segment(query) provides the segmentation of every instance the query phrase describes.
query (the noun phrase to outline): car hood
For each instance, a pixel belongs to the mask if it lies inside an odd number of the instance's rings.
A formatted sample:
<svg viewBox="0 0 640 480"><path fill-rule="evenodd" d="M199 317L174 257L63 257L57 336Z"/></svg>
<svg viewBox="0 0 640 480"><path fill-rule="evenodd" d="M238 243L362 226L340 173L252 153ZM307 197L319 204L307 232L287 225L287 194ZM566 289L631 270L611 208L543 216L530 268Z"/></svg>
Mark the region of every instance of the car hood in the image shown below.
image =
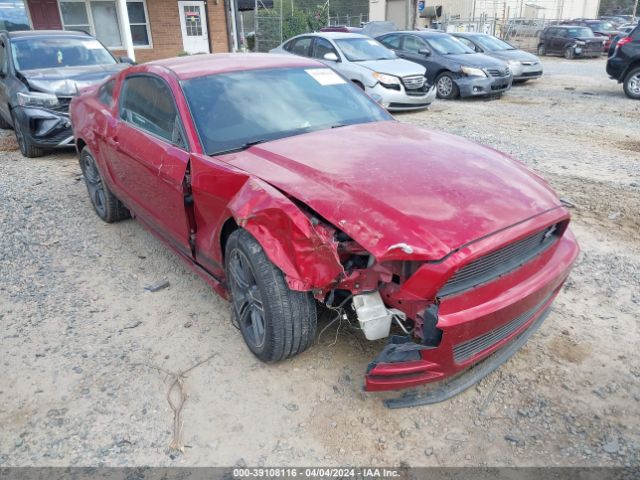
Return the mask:
<svg viewBox="0 0 640 480"><path fill-rule="evenodd" d="M483 68L500 68L505 66L505 63L502 61L487 55L479 53L472 53L468 54L442 55L446 59L460 63L462 65Z"/></svg>
<svg viewBox="0 0 640 480"><path fill-rule="evenodd" d="M455 136L423 129L393 121L384 121L319 131L260 144L242 152L224 155L219 158L265 181L308 206L328 221L349 235L378 259L404 258L397 249L411 250L414 259L439 259L461 246L559 206L560 202L544 181L521 164L494 150Z"/></svg>
<svg viewBox="0 0 640 480"><path fill-rule="evenodd" d="M30 88L33 90L65 96L71 96L76 95L78 91L84 88L100 82L111 75L128 67L128 65L122 64L112 64L108 65L97 65L78 67L70 67L52 68L20 71L20 73L26 80Z"/></svg>
<svg viewBox="0 0 640 480"><path fill-rule="evenodd" d="M364 67L373 71L392 75L400 77L416 75L424 75L426 68L416 63L402 59L391 59L389 60L375 60L356 62L352 62L356 65Z"/></svg>
<svg viewBox="0 0 640 480"><path fill-rule="evenodd" d="M517 49L515 50L505 50L488 52L487 54L495 58L506 61L511 60L530 62L539 62L539 59L534 55Z"/></svg>

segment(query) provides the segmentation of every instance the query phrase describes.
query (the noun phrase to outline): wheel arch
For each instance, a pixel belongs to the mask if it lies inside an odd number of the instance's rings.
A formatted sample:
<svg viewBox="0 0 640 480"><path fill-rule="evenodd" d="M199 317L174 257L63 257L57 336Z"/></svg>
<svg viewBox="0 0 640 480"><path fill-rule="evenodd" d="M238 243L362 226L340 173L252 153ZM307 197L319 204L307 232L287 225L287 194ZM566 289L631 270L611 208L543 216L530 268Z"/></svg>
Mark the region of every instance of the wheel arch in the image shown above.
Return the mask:
<svg viewBox="0 0 640 480"><path fill-rule="evenodd" d="M219 246L223 250L230 234L242 227L256 238L268 257L285 275L287 282L292 290L305 291L325 288L334 283L344 271L337 252L337 243L323 230L312 223L310 217L304 213L300 207L278 189L260 179L250 178L238 191L227 205L229 214L219 231Z"/></svg>
<svg viewBox="0 0 640 480"><path fill-rule="evenodd" d="M640 68L640 57L637 57L627 66L620 77L620 82L624 82L624 81L629 73L636 68Z"/></svg>

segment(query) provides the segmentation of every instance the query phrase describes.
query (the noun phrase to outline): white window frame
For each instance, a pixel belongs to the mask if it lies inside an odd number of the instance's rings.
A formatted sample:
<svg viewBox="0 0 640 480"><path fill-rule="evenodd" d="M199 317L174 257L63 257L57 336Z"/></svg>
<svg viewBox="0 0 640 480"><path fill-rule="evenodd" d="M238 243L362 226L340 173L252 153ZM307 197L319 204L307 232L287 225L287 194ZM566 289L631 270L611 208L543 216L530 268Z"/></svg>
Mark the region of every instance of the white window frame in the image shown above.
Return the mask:
<svg viewBox="0 0 640 480"><path fill-rule="evenodd" d="M91 7L91 0L58 0L57 4L63 29L67 28L64 19L61 7L61 2L83 3L85 5L85 9L87 16L91 35L95 36L96 34ZM133 25L145 25L146 27L149 44L147 45L133 45L134 50L143 49L153 49L153 42L151 34L150 23L147 6L147 0L127 0L127 2L131 1L131 3L142 1L146 20L146 24L140 23L134 23ZM123 31L120 31L120 45L116 46L106 46L110 50L123 50L124 46L122 40ZM121 20L121 14L119 10L117 0L114 0L116 5L117 18L116 19L118 25L122 25ZM127 26L129 29L132 24L130 23ZM68 26L73 28L73 25Z"/></svg>

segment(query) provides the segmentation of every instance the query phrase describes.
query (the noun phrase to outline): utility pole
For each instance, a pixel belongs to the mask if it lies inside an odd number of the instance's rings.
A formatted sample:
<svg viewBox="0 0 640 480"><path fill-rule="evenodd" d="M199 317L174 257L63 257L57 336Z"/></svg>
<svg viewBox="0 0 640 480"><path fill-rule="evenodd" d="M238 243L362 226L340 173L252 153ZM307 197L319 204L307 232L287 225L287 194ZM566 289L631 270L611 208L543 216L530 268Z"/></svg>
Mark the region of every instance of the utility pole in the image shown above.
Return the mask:
<svg viewBox="0 0 640 480"><path fill-rule="evenodd" d="M633 17L632 22L635 18L638 11L638 7L639 3L640 0L636 0L634 5L633 12L632 14L634 18Z"/></svg>

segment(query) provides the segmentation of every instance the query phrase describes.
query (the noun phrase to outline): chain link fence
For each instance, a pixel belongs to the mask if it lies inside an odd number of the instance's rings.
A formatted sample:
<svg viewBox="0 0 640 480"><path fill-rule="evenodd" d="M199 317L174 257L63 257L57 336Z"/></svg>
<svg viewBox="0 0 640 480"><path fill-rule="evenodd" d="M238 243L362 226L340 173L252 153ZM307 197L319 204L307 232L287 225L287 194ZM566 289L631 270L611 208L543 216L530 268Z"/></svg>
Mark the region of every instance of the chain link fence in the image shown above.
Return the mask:
<svg viewBox="0 0 640 480"><path fill-rule="evenodd" d="M518 48L534 52L537 50L540 35L547 26L559 24L562 20L552 19L525 19L515 18L503 20L499 18L487 16L463 19L457 18L445 17L442 22L434 23L430 27L440 29L447 32L480 32L496 36L510 43Z"/></svg>
<svg viewBox="0 0 640 480"><path fill-rule="evenodd" d="M316 31L324 27L343 25L355 27L359 27L368 21L369 4L368 0L274 0L267 5L262 0L257 0L253 12L243 12L241 19L241 43L248 50L259 52L267 52L289 38L304 33Z"/></svg>

